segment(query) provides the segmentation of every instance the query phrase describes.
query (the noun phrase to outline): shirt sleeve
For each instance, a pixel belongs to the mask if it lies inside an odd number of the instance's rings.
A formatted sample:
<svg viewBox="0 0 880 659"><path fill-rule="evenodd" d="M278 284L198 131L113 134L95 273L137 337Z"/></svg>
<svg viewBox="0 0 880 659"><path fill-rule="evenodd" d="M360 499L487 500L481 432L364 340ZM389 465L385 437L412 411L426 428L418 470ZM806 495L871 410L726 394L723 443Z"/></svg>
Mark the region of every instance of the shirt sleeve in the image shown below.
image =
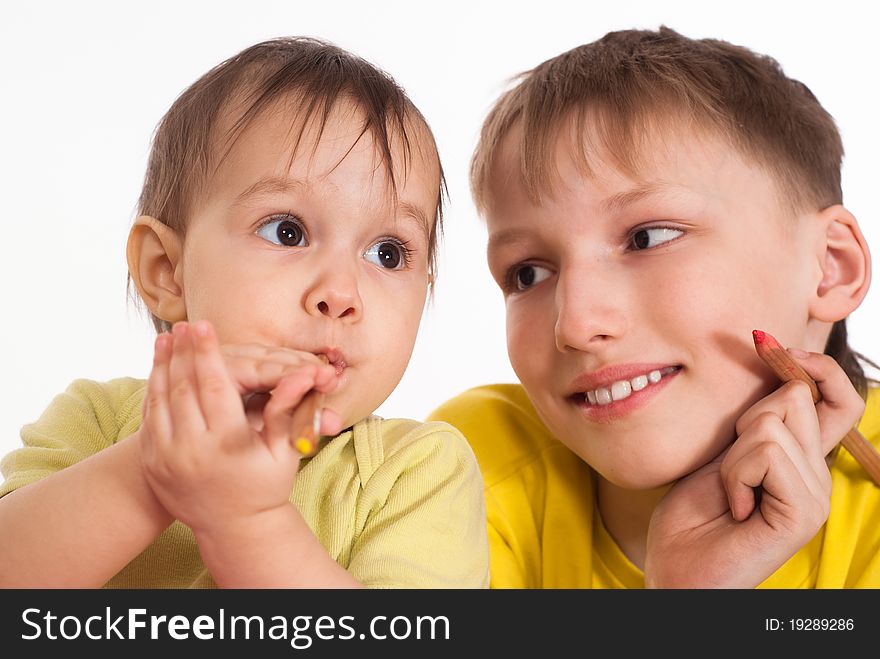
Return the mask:
<svg viewBox="0 0 880 659"><path fill-rule="evenodd" d="M105 383L82 380L74 381L65 392L55 397L37 421L24 426L21 431L22 446L6 455L0 462L0 471L5 479L0 489L0 497L67 467L111 445L135 429L140 418L139 402L144 390L144 381L125 378Z"/></svg>
<svg viewBox="0 0 880 659"><path fill-rule="evenodd" d="M364 500L370 508L366 521L354 544L348 569L364 586L382 588L484 588L488 586L489 555L482 479L473 453L461 434L447 423L421 424L387 447L382 462L364 485Z"/></svg>

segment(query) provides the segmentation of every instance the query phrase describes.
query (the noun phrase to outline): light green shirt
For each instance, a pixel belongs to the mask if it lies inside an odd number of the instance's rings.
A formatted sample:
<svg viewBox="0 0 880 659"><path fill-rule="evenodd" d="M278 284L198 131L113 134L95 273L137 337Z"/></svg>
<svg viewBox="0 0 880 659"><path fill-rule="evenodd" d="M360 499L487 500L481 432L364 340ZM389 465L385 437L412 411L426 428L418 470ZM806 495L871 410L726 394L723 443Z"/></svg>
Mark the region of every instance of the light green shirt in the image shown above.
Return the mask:
<svg viewBox="0 0 880 659"><path fill-rule="evenodd" d="M488 586L488 552L482 480L471 449L458 431L444 423L370 417L328 441L313 458L303 460L290 499L331 556L363 585L379 588L472 588ZM54 400L38 421L21 429L24 446L3 457L0 468L6 480L0 488L0 496L63 469L127 437L139 428L146 381L124 378L102 383L79 379ZM191 530L180 522L175 522L105 585L114 588L189 588L216 587L204 566ZM51 529L46 529L46 541L51 543Z"/></svg>

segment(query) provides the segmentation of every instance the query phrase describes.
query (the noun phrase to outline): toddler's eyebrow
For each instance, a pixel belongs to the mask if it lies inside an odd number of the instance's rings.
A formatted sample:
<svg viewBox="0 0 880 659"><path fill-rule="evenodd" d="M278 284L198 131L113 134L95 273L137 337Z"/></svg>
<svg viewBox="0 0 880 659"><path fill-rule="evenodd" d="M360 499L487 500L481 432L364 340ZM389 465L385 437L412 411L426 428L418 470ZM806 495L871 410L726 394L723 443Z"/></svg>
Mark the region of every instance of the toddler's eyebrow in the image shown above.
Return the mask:
<svg viewBox="0 0 880 659"><path fill-rule="evenodd" d="M408 218L417 222L422 232L426 238L430 238L430 224L422 209L415 205L401 200L398 204L399 211L402 211L404 217Z"/></svg>
<svg viewBox="0 0 880 659"><path fill-rule="evenodd" d="M267 195L292 191L301 191L306 192L310 188L309 184L297 179L286 177L267 177L257 181L237 196L233 203L235 205L240 204L255 196Z"/></svg>

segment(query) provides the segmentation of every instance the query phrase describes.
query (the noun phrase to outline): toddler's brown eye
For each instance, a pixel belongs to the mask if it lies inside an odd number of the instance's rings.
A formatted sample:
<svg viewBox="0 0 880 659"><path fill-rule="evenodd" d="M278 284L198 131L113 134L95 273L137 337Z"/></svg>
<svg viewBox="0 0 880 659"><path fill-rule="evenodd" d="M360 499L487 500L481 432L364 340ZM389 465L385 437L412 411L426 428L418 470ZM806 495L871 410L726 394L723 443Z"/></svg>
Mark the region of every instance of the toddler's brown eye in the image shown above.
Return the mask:
<svg viewBox="0 0 880 659"><path fill-rule="evenodd" d="M382 240L371 246L364 255L368 261L383 268L391 270L399 269L401 265L405 265L406 259L405 248L396 242L388 240Z"/></svg>
<svg viewBox="0 0 880 659"><path fill-rule="evenodd" d="M294 246L298 245L302 238L302 231L300 227L292 222L288 221L284 221L279 223L276 230L276 234L281 244L288 246Z"/></svg>
<svg viewBox="0 0 880 659"><path fill-rule="evenodd" d="M278 245L294 247L305 246L307 243L302 225L297 221L293 219L287 219L288 216L269 221L264 224L257 230L257 234L271 243Z"/></svg>

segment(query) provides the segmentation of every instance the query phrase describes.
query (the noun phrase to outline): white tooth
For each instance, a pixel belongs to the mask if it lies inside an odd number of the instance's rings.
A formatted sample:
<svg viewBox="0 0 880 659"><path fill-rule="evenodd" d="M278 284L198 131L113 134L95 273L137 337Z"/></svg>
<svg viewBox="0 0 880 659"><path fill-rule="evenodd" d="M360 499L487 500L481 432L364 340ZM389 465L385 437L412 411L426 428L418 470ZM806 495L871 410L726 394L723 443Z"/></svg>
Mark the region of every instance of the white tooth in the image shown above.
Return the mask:
<svg viewBox="0 0 880 659"><path fill-rule="evenodd" d="M631 380L632 391L639 391L645 388L648 384L648 377L645 375L639 375Z"/></svg>
<svg viewBox="0 0 880 659"><path fill-rule="evenodd" d="M619 381L612 384L611 391L611 396L614 401L622 400L630 396L633 390L629 381Z"/></svg>
<svg viewBox="0 0 880 659"><path fill-rule="evenodd" d="M662 376L659 370L653 370L647 375L648 379L651 383L655 383L659 382Z"/></svg>
<svg viewBox="0 0 880 659"><path fill-rule="evenodd" d="M586 395L587 399L589 403L594 405L597 404L597 400L596 395L594 391L588 391Z"/></svg>
<svg viewBox="0 0 880 659"><path fill-rule="evenodd" d="M600 388L595 391L596 398L599 405L609 405L612 401L612 396L610 390L606 388Z"/></svg>

